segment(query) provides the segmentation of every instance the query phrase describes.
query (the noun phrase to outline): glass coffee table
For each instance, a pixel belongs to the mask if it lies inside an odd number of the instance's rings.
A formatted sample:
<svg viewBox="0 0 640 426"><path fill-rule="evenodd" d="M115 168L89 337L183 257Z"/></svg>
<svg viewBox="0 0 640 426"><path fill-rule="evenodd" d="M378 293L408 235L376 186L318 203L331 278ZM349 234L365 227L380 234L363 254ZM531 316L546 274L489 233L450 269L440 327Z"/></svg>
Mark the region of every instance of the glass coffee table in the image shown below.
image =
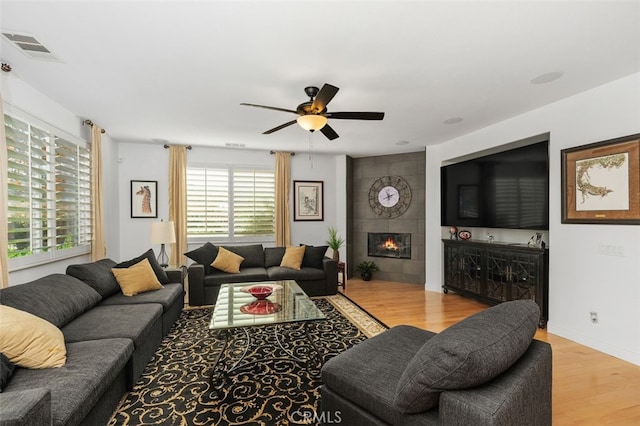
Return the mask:
<svg viewBox="0 0 640 426"><path fill-rule="evenodd" d="M227 376L236 370L254 365L260 362L290 359L305 364L309 361L296 355L283 344L283 339L289 331L289 336L298 336L301 328L304 332L304 336L318 358L321 354L309 333L309 325L327 319L323 313L298 285L294 280L249 283L225 284L221 286L208 329L216 331L218 337L224 341L224 347L215 360L210 380L212 385L218 388L222 387ZM245 362L245 358L250 351L254 340L251 333L265 333L272 333L276 344L286 357L271 356L267 359L252 359ZM222 360L233 355L242 352L236 361L225 360L224 364L232 364L228 369L219 368ZM228 351L232 342L234 343L234 351ZM271 292L267 297L270 288Z"/></svg>

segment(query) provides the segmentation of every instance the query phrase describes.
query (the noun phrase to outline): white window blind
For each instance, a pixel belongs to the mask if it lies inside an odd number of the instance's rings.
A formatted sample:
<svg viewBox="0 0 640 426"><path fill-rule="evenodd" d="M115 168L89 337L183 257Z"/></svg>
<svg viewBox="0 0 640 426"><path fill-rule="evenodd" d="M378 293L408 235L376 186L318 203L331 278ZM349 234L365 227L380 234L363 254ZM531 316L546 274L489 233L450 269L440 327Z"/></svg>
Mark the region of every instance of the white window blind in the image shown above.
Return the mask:
<svg viewBox="0 0 640 426"><path fill-rule="evenodd" d="M8 250L11 270L61 258L89 252L91 237L90 151L87 143L80 140L74 142L70 136L60 136L62 132L32 117L20 118L5 113L5 126L8 160Z"/></svg>
<svg viewBox="0 0 640 426"><path fill-rule="evenodd" d="M273 170L244 167L187 167L187 233L189 237L202 237L232 241L236 240L271 237L275 236L275 175Z"/></svg>

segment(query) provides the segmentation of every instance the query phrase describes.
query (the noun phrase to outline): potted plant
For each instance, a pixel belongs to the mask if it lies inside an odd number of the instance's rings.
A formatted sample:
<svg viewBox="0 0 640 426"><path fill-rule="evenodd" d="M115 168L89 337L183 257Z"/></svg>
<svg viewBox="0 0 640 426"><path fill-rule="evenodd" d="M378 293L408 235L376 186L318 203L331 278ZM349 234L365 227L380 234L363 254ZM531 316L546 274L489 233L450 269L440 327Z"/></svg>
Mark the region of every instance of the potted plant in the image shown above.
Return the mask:
<svg viewBox="0 0 640 426"><path fill-rule="evenodd" d="M372 273L380 270L378 266L372 261L363 261L356 266L356 270L359 271L361 276L364 281L369 281L372 277Z"/></svg>
<svg viewBox="0 0 640 426"><path fill-rule="evenodd" d="M345 241L343 238L338 235L338 231L336 227L328 227L329 237L326 243L333 251L333 259L339 262L339 249L344 245Z"/></svg>

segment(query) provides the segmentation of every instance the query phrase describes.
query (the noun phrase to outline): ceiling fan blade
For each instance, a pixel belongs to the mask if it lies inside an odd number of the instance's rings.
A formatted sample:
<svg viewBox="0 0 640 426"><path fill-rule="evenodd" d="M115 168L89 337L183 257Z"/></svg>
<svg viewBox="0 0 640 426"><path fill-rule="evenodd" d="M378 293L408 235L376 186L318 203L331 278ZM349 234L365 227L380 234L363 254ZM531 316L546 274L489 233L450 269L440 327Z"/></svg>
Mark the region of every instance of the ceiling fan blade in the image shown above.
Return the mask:
<svg viewBox="0 0 640 426"><path fill-rule="evenodd" d="M320 130L329 140L333 140L339 137L339 135L335 132L336 131L327 124L325 126L320 129Z"/></svg>
<svg viewBox="0 0 640 426"><path fill-rule="evenodd" d="M366 120L383 120L385 113L383 112L330 112L332 113L327 113L327 117L334 119L343 119Z"/></svg>
<svg viewBox="0 0 640 426"><path fill-rule="evenodd" d="M299 113L294 110L276 107L260 105L256 104L245 103L241 103L240 105L247 106L249 106L261 108L273 110L287 112L297 114Z"/></svg>
<svg viewBox="0 0 640 426"><path fill-rule="evenodd" d="M312 113L320 113L324 111L327 105L333 98L340 89L329 84L324 84L316 96L312 104L311 109Z"/></svg>
<svg viewBox="0 0 640 426"><path fill-rule="evenodd" d="M264 132L262 133L265 134L270 134L274 132L282 129L292 125L297 122L297 120L293 120L289 122L288 122L276 127L271 129Z"/></svg>

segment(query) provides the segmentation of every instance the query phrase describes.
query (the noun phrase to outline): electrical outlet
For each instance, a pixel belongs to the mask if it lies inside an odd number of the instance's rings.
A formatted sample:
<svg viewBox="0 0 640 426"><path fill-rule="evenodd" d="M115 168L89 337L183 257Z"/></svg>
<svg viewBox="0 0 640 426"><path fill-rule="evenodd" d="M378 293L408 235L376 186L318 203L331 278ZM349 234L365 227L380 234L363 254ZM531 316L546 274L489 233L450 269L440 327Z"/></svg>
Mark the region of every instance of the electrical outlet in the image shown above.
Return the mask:
<svg viewBox="0 0 640 426"><path fill-rule="evenodd" d="M597 324L598 322L598 316L597 312L593 312L593 310L590 314L591 321L593 324Z"/></svg>

